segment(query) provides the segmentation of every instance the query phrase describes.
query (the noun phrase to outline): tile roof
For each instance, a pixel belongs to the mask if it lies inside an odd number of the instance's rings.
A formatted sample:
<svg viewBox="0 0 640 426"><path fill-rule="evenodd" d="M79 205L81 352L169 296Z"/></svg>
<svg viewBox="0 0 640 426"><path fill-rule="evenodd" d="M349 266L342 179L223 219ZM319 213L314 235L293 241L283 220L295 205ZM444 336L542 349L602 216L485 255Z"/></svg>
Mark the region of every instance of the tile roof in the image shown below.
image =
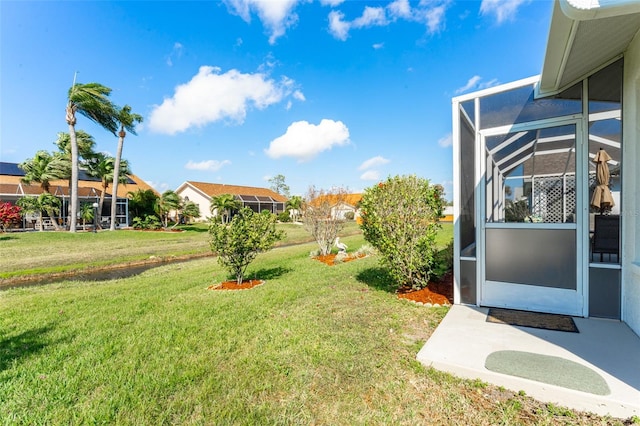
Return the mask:
<svg viewBox="0 0 640 426"><path fill-rule="evenodd" d="M327 201L331 207L332 206L336 205L340 202L347 204L354 207L361 201L362 197L362 193L354 193L352 194L329 194L320 196L315 199L311 201L311 205L317 205L320 203Z"/></svg>
<svg viewBox="0 0 640 426"><path fill-rule="evenodd" d="M16 163L0 163L0 194L11 195L22 195L17 190L17 186L21 183L21 179L24 175L24 172L18 168ZM127 197L128 192L140 189L145 190L151 190L158 194L153 188L137 176L133 174L129 174L127 184L118 184L118 197L123 198ZM83 179L88 177L84 173L80 173L79 186L79 196L92 196L97 193L99 195L102 191L102 182L94 177L89 180ZM50 183L50 192L53 194L68 195L68 180L52 180ZM25 194L38 195L42 192L38 183L33 183L29 185L22 183L22 189ZM107 191L107 195L111 195L110 189L113 187L110 185ZM14 185L10 187L6 185Z"/></svg>
<svg viewBox="0 0 640 426"><path fill-rule="evenodd" d="M187 181L186 183L206 194L208 197L218 196L223 194L240 195L252 195L257 196L270 197L278 202L286 202L288 198L270 189L264 188L234 185L218 184L202 182Z"/></svg>

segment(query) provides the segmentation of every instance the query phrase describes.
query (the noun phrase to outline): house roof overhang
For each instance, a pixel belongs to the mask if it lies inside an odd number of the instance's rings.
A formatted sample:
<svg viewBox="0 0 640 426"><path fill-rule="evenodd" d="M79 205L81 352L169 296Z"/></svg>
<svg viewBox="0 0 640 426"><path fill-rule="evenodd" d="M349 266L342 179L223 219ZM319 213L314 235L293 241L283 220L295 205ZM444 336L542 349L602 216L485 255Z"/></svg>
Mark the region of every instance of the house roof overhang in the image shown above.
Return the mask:
<svg viewBox="0 0 640 426"><path fill-rule="evenodd" d="M543 67L538 90L538 96L550 95L560 91L604 66L624 53L631 42L640 29L640 2L636 0L557 0L554 4Z"/></svg>

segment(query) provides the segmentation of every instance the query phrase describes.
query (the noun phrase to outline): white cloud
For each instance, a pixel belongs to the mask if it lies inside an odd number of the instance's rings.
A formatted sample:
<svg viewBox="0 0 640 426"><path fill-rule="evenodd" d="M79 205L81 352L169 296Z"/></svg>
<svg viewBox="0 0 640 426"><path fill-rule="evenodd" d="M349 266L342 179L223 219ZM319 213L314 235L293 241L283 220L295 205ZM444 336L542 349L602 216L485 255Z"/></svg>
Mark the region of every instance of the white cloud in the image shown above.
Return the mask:
<svg viewBox="0 0 640 426"><path fill-rule="evenodd" d="M386 164L390 162L390 160L385 158L381 156L377 156L369 159L363 162L358 168L358 170L364 170L372 168Z"/></svg>
<svg viewBox="0 0 640 426"><path fill-rule="evenodd" d="M452 146L452 135L453 134L449 133L438 140L438 144L439 146L444 148Z"/></svg>
<svg viewBox="0 0 640 426"><path fill-rule="evenodd" d="M490 81L479 84L479 89L483 89L496 86L499 85L499 81L495 78L491 80Z"/></svg>
<svg viewBox="0 0 640 426"><path fill-rule="evenodd" d="M361 16L351 21L346 20L344 15L341 11L333 10L329 13L329 32L337 39L344 41L348 38L351 29L357 29L375 26L385 26L400 19L425 24L429 33L434 33L439 31L444 27L445 14L452 0L422 0L412 8L409 0L396 0L383 7L375 7L365 6Z"/></svg>
<svg viewBox="0 0 640 426"><path fill-rule="evenodd" d="M372 47L376 50L380 49L384 47L384 43L374 43Z"/></svg>
<svg viewBox="0 0 640 426"><path fill-rule="evenodd" d="M215 160L207 160L199 162L196 162L189 160L185 166L186 169L191 170L210 171L215 172L219 170L226 165L230 165L232 161L226 160L221 161Z"/></svg>
<svg viewBox="0 0 640 426"><path fill-rule="evenodd" d="M163 182L145 181L145 183L146 183L160 193L162 193L171 188L169 186L168 184Z"/></svg>
<svg viewBox="0 0 640 426"><path fill-rule="evenodd" d="M343 41L347 39L350 28L350 23L343 20L344 14L338 11L331 11L328 16L329 20L329 32L336 38Z"/></svg>
<svg viewBox="0 0 640 426"><path fill-rule="evenodd" d="M470 90L480 90L498 85L499 83L497 79L493 79L482 83L482 77L475 75L469 79L465 85L455 90L455 94L460 94L466 92Z"/></svg>
<svg viewBox="0 0 640 426"><path fill-rule="evenodd" d="M346 0L320 0L320 3L324 6L329 6L334 7L339 5L345 1Z"/></svg>
<svg viewBox="0 0 640 426"><path fill-rule="evenodd" d="M270 33L269 40L269 44L275 44L276 39L285 34L286 30L297 22L298 17L293 11L300 0L279 0L275 1L255 0L225 0L225 3L230 11L238 15L247 22L251 22L251 12L257 13L259 18L266 30Z"/></svg>
<svg viewBox="0 0 640 426"><path fill-rule="evenodd" d="M340 121L335 121L328 119L323 119L317 126L306 121L300 121L292 123L287 129L285 134L271 141L269 148L264 151L270 158L278 158L286 156L295 158L302 162L310 160L325 150L329 150L334 146L340 146L349 144L349 129Z"/></svg>
<svg viewBox="0 0 640 426"><path fill-rule="evenodd" d="M360 177L360 179L365 180L374 181L379 180L380 176L379 172L375 170L370 170L363 173Z"/></svg>
<svg viewBox="0 0 640 426"><path fill-rule="evenodd" d="M411 14L411 8L408 0L396 0L387 6L390 16L394 18L402 18L406 19L410 18Z"/></svg>
<svg viewBox="0 0 640 426"><path fill-rule="evenodd" d="M354 28L360 28L372 26L383 26L387 24L385 9L381 7L372 7L366 6L363 12L362 16L354 20L352 24Z"/></svg>
<svg viewBox="0 0 640 426"><path fill-rule="evenodd" d="M442 4L432 8L424 10L422 14L421 14L424 19L424 23L426 23L429 33L436 33L441 29L444 24L444 20L446 9L449 4Z"/></svg>
<svg viewBox="0 0 640 426"><path fill-rule="evenodd" d="M161 105L155 105L147 122L151 131L173 135L179 132L183 132L192 127L201 127L215 121L224 120L240 123L244 121L248 110L252 107L263 109L281 100L292 93L292 80L286 78L279 84L262 73L245 74L235 70L230 70L224 74L220 74L220 69L209 66L202 66L197 74L187 83L177 86L173 97L165 99Z"/></svg>
<svg viewBox="0 0 640 426"><path fill-rule="evenodd" d="M304 95L301 91L297 90L295 90L292 96L296 99L300 101L305 101L306 99Z"/></svg>
<svg viewBox="0 0 640 426"><path fill-rule="evenodd" d="M480 8L480 13L483 15L494 15L498 24L500 24L505 21L513 19L517 13L518 8L524 4L529 2L529 0L482 0Z"/></svg>
<svg viewBox="0 0 640 426"><path fill-rule="evenodd" d="M173 59L176 58L180 58L182 54L183 49L183 45L181 43L177 42L175 42L173 48L171 52L167 57L166 62L168 66L173 66Z"/></svg>
<svg viewBox="0 0 640 426"><path fill-rule="evenodd" d="M477 75L475 75L468 80L465 86L463 86L455 90L455 93L458 94L463 93L471 89L476 88L476 87L478 83L481 79L481 77Z"/></svg>

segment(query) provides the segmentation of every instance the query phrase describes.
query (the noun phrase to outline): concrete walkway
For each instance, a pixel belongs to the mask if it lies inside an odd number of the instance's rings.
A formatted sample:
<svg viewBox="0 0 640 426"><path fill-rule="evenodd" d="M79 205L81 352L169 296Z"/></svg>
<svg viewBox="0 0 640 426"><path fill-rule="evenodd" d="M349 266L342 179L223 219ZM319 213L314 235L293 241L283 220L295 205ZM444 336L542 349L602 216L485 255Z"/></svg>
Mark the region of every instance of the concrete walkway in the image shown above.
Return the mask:
<svg viewBox="0 0 640 426"><path fill-rule="evenodd" d="M626 419L632 416L640 416L640 338L624 323L610 320L573 318L580 333L554 331L485 322L488 309L459 305L454 305L418 354L417 359L423 364L464 378L479 379L517 392L521 390L537 400L579 410ZM604 378L612 392L608 395L601 396L495 372L485 369L485 361L488 355L499 350L523 351L559 357L587 366Z"/></svg>

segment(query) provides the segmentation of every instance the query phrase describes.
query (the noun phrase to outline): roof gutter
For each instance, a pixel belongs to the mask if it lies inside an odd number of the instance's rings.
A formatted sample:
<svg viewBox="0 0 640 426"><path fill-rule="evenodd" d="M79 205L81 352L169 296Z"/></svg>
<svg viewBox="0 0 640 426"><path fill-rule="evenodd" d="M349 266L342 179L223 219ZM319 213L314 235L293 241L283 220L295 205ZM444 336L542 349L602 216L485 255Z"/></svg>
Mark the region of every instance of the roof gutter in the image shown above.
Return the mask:
<svg viewBox="0 0 640 426"><path fill-rule="evenodd" d="M636 0L559 0L559 4L562 11L568 18L577 21L581 21L605 18L623 15L636 13L640 12L640 3Z"/></svg>
<svg viewBox="0 0 640 426"><path fill-rule="evenodd" d="M636 13L640 13L640 1L636 0L555 0L545 56L540 82L536 90L536 96L547 96L555 93L560 89L559 85L571 51L580 21L585 21L618 16Z"/></svg>

